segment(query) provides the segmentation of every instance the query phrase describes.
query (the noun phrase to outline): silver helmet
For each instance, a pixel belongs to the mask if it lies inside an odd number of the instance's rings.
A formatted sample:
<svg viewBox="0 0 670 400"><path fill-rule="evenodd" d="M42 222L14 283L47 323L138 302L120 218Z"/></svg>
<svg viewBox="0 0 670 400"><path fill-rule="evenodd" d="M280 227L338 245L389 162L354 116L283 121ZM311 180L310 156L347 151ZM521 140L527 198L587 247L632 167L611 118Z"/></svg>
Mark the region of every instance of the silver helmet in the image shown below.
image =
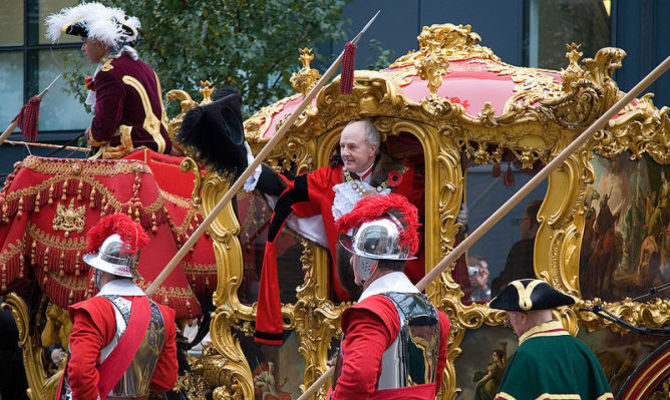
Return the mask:
<svg viewBox="0 0 670 400"><path fill-rule="evenodd" d="M388 213L377 219L364 223L355 229L351 237L341 239L340 243L351 253L359 256L378 260L382 259L391 260L407 260L416 259L416 257L410 255L410 247L401 243L400 236L403 230L403 224L396 218Z"/></svg>
<svg viewBox="0 0 670 400"><path fill-rule="evenodd" d="M103 241L97 254L87 254L82 257L85 262L94 268L118 276L132 278L137 276L136 268L138 263L139 255L139 251L133 254L124 252L128 247L122 240L119 234L112 234Z"/></svg>
<svg viewBox="0 0 670 400"><path fill-rule="evenodd" d="M369 280L375 271L379 260L409 260L417 258L411 256L409 246L401 243L400 236L403 229L401 222L389 213L379 218L362 224L355 229L351 237L345 237L340 240L341 245L356 257L353 268L357 268L363 282Z"/></svg>

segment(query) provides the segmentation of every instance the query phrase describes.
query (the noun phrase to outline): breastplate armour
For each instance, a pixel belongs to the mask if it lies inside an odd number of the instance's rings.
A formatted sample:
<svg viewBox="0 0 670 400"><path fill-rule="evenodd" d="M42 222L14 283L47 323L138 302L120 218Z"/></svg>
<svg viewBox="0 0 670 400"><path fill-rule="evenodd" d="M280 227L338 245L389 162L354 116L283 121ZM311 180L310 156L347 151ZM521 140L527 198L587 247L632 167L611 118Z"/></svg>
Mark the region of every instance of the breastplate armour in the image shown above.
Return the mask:
<svg viewBox="0 0 670 400"><path fill-rule="evenodd" d="M405 293L389 292L382 294L392 301L396 308L400 321L399 333L392 344L382 355L382 367L377 390L406 387L435 382L440 343L440 328L439 319L436 309L424 295L419 293Z"/></svg>
<svg viewBox="0 0 670 400"><path fill-rule="evenodd" d="M148 329L130 365L121 378L109 394L109 396L126 397L135 397L148 396L150 392L149 385L165 339L165 325L159 307L151 301L151 317ZM114 304L117 327L115 336L111 343L101 351L101 361L104 361L114 348L125 331L130 315L131 301L119 296L105 296Z"/></svg>

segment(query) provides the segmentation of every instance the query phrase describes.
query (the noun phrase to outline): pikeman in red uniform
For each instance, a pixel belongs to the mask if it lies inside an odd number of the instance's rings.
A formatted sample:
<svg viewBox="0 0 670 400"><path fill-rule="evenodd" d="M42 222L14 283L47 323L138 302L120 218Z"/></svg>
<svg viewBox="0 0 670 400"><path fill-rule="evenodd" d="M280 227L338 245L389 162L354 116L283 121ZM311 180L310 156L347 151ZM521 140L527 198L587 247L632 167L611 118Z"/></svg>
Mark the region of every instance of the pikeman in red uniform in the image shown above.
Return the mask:
<svg viewBox="0 0 670 400"><path fill-rule="evenodd" d="M345 310L341 318L343 336L329 399L434 399L441 385L442 375L446 362L447 341L450 325L447 316L435 308L425 295L421 294L404 273L405 261L414 258L419 246L417 209L399 194L369 196L360 200L351 212L336 221L340 234L352 234L339 240L349 252L356 283L364 289L357 303Z"/></svg>
<svg viewBox="0 0 670 400"><path fill-rule="evenodd" d="M69 339L69 356L64 376L56 395L56 400L81 400L104 399L114 400L147 399L151 391L164 392L171 390L177 380L178 368L176 353L174 311L168 307L153 302L133 281L136 271L140 248L148 242L148 237L141 226L125 214L114 214L103 218L88 233L88 251L98 253L84 255L83 260L94 269L96 288L100 289L97 296L71 306L68 311L73 322L73 329Z"/></svg>
<svg viewBox="0 0 670 400"><path fill-rule="evenodd" d="M62 9L60 13L51 15L46 20L48 38L55 42L64 33L81 37L83 43L81 49L89 61L97 66L93 79L87 78L89 93L86 103L94 109L95 115L90 127L86 131L87 140L93 146L100 147L102 158L120 158L134 148L145 146L160 153L177 155L167 132L167 117L161 95L161 87L158 77L150 66L139 59L137 51L132 47L138 36L140 25L138 18L126 16L123 10L104 6L98 3L87 3L75 7Z"/></svg>

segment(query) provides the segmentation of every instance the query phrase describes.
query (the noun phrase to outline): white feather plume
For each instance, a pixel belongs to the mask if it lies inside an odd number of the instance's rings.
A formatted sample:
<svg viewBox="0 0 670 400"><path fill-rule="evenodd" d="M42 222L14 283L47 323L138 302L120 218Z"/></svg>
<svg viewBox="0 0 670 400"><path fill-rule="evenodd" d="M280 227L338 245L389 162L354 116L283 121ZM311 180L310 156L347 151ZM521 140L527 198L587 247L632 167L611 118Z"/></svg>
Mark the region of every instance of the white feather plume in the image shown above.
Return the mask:
<svg viewBox="0 0 670 400"><path fill-rule="evenodd" d="M92 2L83 4L73 7L63 9L58 14L53 14L46 18L47 31L46 35L52 42L56 42L60 37L62 28L73 23L78 22L84 25L88 33L88 38L98 40L111 47L122 42L131 42L137 39L139 30L141 26L140 22L136 17L126 16L124 11L117 8L107 7L99 3ZM129 35L123 28L121 24L125 24L134 30L133 35Z"/></svg>

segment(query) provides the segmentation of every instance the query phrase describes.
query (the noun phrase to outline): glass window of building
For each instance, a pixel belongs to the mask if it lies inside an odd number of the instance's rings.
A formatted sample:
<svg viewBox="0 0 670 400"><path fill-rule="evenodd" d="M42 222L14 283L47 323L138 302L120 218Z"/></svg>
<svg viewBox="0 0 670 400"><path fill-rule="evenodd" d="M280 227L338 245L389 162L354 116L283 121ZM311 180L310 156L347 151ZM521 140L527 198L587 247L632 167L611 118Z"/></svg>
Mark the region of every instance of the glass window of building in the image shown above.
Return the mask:
<svg viewBox="0 0 670 400"><path fill-rule="evenodd" d="M593 57L598 50L610 45L610 22L611 0L531 0L528 4L528 66L552 69L559 69L567 66L567 61L564 56L565 52L565 45L573 42L581 45L584 57Z"/></svg>
<svg viewBox="0 0 670 400"><path fill-rule="evenodd" d="M1 130L8 126L24 104L33 96L45 89L65 68L65 59L78 65L87 65L80 50L81 42L78 37L63 35L57 44L52 44L46 36L45 18L65 7L77 5L78 0L1 0L0 5L0 25L4 33L0 36L0 90L3 94L3 101L0 105L0 122L3 126ZM74 88L68 88L65 80L60 78L41 102L38 127L39 131L38 140L44 142L66 140L83 131L89 124L91 117L72 93Z"/></svg>

